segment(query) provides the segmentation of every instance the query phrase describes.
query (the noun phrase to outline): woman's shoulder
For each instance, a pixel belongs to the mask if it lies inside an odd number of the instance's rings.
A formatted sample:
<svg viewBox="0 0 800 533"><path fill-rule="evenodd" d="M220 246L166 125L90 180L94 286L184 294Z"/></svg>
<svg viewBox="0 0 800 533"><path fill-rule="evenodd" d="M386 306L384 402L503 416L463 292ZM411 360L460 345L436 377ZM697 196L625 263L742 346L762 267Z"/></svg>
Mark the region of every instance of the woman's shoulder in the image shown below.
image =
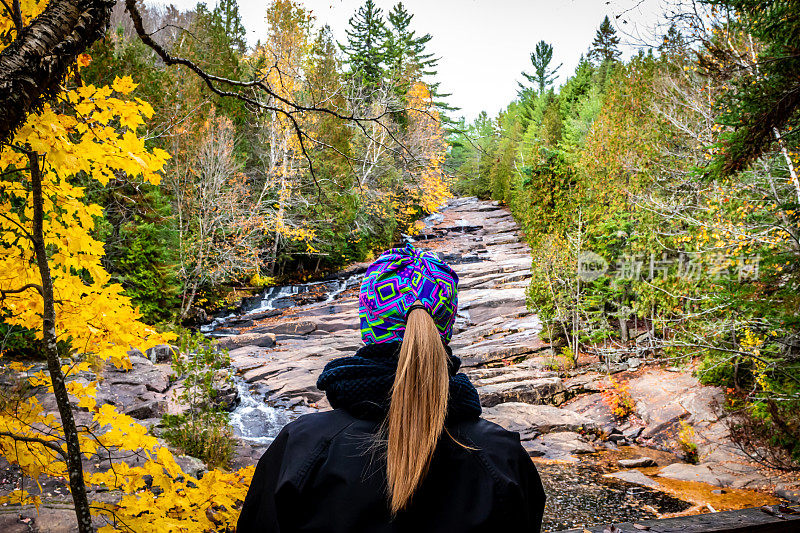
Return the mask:
<svg viewBox="0 0 800 533"><path fill-rule="evenodd" d="M450 431L459 434L471 441L480 448L490 448L504 447L516 451L520 446L520 437L519 433L510 431L497 424L482 418L476 418L467 420L460 421L450 426Z"/></svg>
<svg viewBox="0 0 800 533"><path fill-rule="evenodd" d="M448 430L456 443L471 450L474 457L482 463L494 474L502 472L502 478L514 478L519 469L530 461L528 454L521 444L519 433L507 430L499 425L482 418L476 418L471 420L460 422L449 427Z"/></svg>
<svg viewBox="0 0 800 533"><path fill-rule="evenodd" d="M338 409L304 414L284 426L279 435L293 444L302 442L308 444L321 441L329 441L334 438L344 430L354 425L358 425L360 421L345 411Z"/></svg>

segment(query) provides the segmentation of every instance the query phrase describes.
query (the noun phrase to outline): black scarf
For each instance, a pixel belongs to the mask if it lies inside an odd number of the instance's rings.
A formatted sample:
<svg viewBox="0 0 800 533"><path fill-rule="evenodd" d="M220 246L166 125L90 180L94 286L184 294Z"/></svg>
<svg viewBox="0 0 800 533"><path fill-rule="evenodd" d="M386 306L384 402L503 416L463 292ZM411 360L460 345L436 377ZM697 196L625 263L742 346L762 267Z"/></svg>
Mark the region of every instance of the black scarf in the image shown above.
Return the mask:
<svg viewBox="0 0 800 533"><path fill-rule="evenodd" d="M317 382L317 387L325 392L332 407L345 409L357 418L379 420L385 417L389 408L391 392L397 365L400 342L385 343L366 345L357 351L355 355L336 359L326 365ZM482 413L478 393L465 374L457 374L461 363L460 359L452 355L451 349L446 346L450 376L449 380L448 421L476 418Z"/></svg>

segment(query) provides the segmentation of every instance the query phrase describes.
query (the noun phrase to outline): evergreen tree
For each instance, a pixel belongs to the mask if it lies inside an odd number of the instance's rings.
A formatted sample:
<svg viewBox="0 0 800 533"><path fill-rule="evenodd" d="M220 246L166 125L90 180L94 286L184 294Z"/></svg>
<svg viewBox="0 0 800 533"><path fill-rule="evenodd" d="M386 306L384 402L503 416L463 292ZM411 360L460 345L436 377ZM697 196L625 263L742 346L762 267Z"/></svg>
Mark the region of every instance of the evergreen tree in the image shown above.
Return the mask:
<svg viewBox="0 0 800 533"><path fill-rule="evenodd" d="M364 86L376 86L383 81L386 56L386 28L381 9L375 6L373 0L366 0L365 4L349 20L349 27L346 31L347 37L347 44L339 46L345 54L351 77L355 77Z"/></svg>
<svg viewBox="0 0 800 533"><path fill-rule="evenodd" d="M218 20L220 27L224 30L224 34L227 38L230 47L242 54L246 51L246 32L239 11L237 0L219 0L213 12L214 17Z"/></svg>
<svg viewBox="0 0 800 533"><path fill-rule="evenodd" d="M726 135L724 150L717 156L718 170L725 174L741 171L767 151L777 147L782 151L800 203L800 182L797 170L791 162L790 155L800 144L800 19L796 2L786 0L770 2L751 0L704 0L709 4L728 8L738 14L733 27L741 30L760 49L741 54L731 54L726 43L707 43L709 53L701 58L700 65L713 76L732 84L732 90L728 91L720 103L724 113L720 121L732 128L732 132ZM719 59L724 59L722 67Z"/></svg>
<svg viewBox="0 0 800 533"><path fill-rule="evenodd" d="M451 94L439 92L440 84L436 81L438 58L426 51L427 43L433 38L429 33L418 37L410 27L413 15L408 12L402 3L398 3L392 9L388 16L386 65L388 72L395 82L398 94L403 96L414 82L421 81L425 83L430 91L434 105L441 114L446 111L452 111L456 109L442 101ZM443 122L450 122L447 118L442 115Z"/></svg>
<svg viewBox="0 0 800 533"><path fill-rule="evenodd" d="M433 70L439 60L431 54L425 52L426 45L432 38L429 33L417 38L414 31L410 29L410 24L413 17L405 8L402 3L398 3L392 9L388 16L389 26L386 39L387 47L386 60L387 68L392 75L404 85L410 85L411 82L421 80L425 76L431 76L437 74Z"/></svg>
<svg viewBox="0 0 800 533"><path fill-rule="evenodd" d="M542 40L537 43L534 52L530 54L531 63L534 69L533 74L529 74L523 71L522 75L528 82L534 85L537 95L542 96L546 89L553 84L561 64L550 69L550 65L553 55L553 46ZM535 89L519 82L520 94L525 94Z"/></svg>
<svg viewBox="0 0 800 533"><path fill-rule="evenodd" d="M682 57L686 55L687 51L687 44L683 36L674 23L670 25L670 26L666 34L664 35L662 43L659 45L658 49L662 56L667 56L671 59Z"/></svg>
<svg viewBox="0 0 800 533"><path fill-rule="evenodd" d="M607 15L598 29L589 54L589 59L594 59L602 63L616 61L621 54L618 48L620 40Z"/></svg>

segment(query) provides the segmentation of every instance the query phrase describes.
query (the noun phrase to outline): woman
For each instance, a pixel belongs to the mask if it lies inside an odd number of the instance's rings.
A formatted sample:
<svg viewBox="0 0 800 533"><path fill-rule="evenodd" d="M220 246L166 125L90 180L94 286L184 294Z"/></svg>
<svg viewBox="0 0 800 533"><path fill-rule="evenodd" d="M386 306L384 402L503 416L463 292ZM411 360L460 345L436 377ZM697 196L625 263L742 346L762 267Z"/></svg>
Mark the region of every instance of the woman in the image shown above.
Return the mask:
<svg viewBox="0 0 800 533"><path fill-rule="evenodd" d="M330 361L318 379L317 387L325 392L334 410L302 416L281 431L259 462L238 523L237 532L415 532L539 532L545 499L538 473L519 441L519 436L481 418L479 396L465 374L457 373L461 361L448 348L457 309L457 275L434 254L409 247L386 251L367 270L360 292L360 322L364 346L355 355Z"/></svg>

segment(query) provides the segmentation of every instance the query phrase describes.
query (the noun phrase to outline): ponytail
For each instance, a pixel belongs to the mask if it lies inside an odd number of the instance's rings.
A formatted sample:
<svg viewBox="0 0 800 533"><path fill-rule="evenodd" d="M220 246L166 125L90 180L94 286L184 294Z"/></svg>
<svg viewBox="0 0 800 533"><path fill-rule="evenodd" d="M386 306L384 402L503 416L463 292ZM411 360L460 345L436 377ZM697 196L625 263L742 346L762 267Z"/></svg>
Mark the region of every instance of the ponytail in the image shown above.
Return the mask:
<svg viewBox="0 0 800 533"><path fill-rule="evenodd" d="M424 309L416 308L409 313L400 352L387 419L388 432L387 455L387 470L390 506L393 515L406 508L426 473L444 426L448 403L449 381L447 355L438 330L431 316Z"/></svg>

